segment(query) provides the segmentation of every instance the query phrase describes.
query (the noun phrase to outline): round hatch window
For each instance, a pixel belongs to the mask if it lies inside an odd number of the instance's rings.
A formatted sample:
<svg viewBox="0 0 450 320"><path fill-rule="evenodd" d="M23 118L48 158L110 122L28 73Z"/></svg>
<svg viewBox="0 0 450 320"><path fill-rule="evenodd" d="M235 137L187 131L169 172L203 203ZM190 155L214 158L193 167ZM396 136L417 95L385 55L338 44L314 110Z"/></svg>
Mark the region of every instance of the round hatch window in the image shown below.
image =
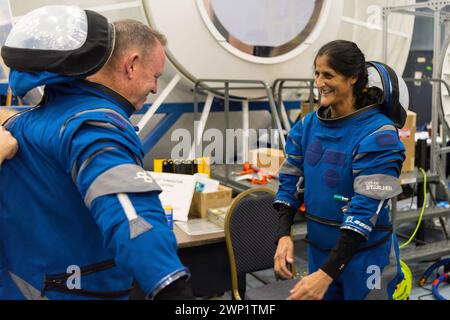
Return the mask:
<svg viewBox="0 0 450 320"><path fill-rule="evenodd" d="M241 57L251 61L251 57L264 58L271 58L285 55L293 51L303 44L317 27L325 0L202 0L198 0L201 13L208 27L215 37L222 45ZM253 59L255 63L260 59Z"/></svg>

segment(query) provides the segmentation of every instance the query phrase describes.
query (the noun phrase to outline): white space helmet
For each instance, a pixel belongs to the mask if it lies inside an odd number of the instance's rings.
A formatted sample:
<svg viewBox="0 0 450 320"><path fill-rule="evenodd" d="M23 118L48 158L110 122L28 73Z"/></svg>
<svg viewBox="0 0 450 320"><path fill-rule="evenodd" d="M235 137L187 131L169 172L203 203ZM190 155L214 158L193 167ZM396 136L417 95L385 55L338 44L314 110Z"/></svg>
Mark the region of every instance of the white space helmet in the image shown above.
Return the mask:
<svg viewBox="0 0 450 320"><path fill-rule="evenodd" d="M100 69L110 57L114 43L114 29L105 17L93 11L85 10L75 6L51 5L34 10L22 17L14 26L7 38L1 53L5 63L9 67L20 71L33 72L48 71L63 75L84 77L94 73Z"/></svg>

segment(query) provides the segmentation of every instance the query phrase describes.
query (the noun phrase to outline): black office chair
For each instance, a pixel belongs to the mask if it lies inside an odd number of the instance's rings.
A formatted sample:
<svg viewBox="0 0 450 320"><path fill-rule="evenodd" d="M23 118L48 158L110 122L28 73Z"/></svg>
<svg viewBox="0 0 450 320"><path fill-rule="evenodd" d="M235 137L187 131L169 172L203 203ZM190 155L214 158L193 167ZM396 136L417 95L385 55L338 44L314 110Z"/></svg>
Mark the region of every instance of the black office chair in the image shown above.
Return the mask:
<svg viewBox="0 0 450 320"><path fill-rule="evenodd" d="M272 205L275 195L273 191L263 188L255 188L243 192L234 199L225 219L224 227L231 272L233 298L237 300L242 300L239 290L238 276L242 279L245 274L268 269L273 268L274 264L274 257L276 250L276 238L278 223L278 212L273 209ZM245 297L246 300L285 300L289 295L289 291L297 284L298 279L290 279L292 280L279 281L254 288L246 290ZM295 274L295 267L292 273Z"/></svg>

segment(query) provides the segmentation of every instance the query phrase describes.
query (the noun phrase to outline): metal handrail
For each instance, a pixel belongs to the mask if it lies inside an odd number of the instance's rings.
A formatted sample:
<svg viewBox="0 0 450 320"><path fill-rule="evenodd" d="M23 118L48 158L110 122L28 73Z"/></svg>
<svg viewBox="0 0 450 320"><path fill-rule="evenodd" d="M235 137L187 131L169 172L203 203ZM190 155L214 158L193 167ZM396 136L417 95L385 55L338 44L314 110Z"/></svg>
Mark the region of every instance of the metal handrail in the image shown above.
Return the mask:
<svg viewBox="0 0 450 320"><path fill-rule="evenodd" d="M315 80L311 78L279 78L274 81L273 88L272 86L274 96L277 100L277 104L280 114L287 114L282 100L283 94L283 89L302 89L310 88L309 100L311 109L314 104L314 86ZM301 85L295 86L290 85L289 87L285 86L285 82L309 82L308 86ZM290 128L290 123L288 123L285 126ZM288 122L290 121L287 118L286 120Z"/></svg>
<svg viewBox="0 0 450 320"><path fill-rule="evenodd" d="M278 102L281 106L282 94L283 89L296 89L309 88L310 90L310 105L312 106L314 103L314 91L313 93L314 87L315 79L311 78L279 78L274 81L273 88L274 96L277 97ZM286 87L283 85L287 82L309 82L309 86L294 86Z"/></svg>
<svg viewBox="0 0 450 320"><path fill-rule="evenodd" d="M274 98L270 86L265 81L259 80L248 80L226 79L199 79L195 82L193 91L194 99L194 120L197 120L198 108L198 102L197 95L199 88L201 88L212 93L216 96L216 91L201 85L208 83L224 83L224 93L223 93L225 117L225 124L226 128L230 128L229 115L229 104L230 100L229 95L230 90L235 88L230 88L230 84L253 84L257 86L253 87L248 87L255 90L265 90L268 100L273 120L278 130L283 152L285 147L285 139L281 123ZM227 165L225 165L225 177L228 182L229 179L229 169ZM220 95L219 98L223 98Z"/></svg>

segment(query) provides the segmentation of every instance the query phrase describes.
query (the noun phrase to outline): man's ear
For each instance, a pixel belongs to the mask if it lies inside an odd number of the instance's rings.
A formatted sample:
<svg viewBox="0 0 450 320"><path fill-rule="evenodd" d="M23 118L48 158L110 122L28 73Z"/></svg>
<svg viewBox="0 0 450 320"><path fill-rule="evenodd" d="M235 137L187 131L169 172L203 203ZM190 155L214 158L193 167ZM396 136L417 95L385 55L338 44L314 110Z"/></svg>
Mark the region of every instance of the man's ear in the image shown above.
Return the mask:
<svg viewBox="0 0 450 320"><path fill-rule="evenodd" d="M140 57L139 53L135 52L128 55L125 60L125 70L128 80L130 80L134 77L137 66L138 60L139 62Z"/></svg>

